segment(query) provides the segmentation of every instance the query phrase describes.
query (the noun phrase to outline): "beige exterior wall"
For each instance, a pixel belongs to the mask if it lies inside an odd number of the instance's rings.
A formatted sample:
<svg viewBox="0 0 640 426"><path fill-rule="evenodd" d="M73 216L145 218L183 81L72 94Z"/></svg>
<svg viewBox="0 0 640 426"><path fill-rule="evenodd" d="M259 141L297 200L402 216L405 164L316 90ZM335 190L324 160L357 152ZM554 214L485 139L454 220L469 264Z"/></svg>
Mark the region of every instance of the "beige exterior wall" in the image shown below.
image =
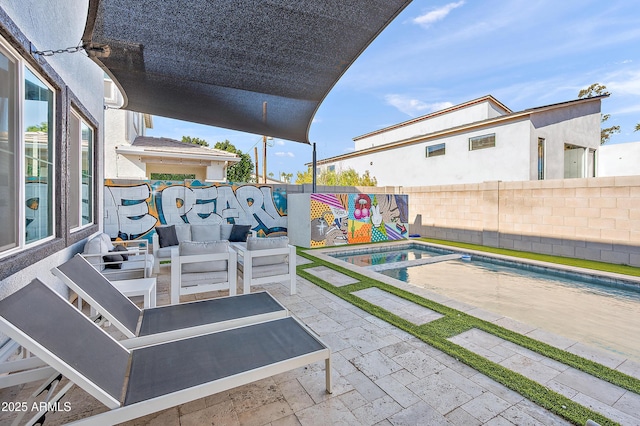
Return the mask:
<svg viewBox="0 0 640 426"><path fill-rule="evenodd" d="M505 248L640 266L640 176L625 176L582 179L512 182L488 182L477 184L403 188L403 192L409 194L410 232L429 237L468 242Z"/></svg>

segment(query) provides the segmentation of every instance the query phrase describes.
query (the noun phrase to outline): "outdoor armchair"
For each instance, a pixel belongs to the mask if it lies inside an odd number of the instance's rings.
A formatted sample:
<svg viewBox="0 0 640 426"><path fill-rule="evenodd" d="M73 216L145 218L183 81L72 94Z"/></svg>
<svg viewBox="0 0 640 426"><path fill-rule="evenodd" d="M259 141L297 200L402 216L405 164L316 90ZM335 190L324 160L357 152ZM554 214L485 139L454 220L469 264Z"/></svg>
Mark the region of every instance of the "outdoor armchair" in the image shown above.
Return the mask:
<svg viewBox="0 0 640 426"><path fill-rule="evenodd" d="M235 295L237 291L237 275L236 271L237 257L236 252L230 248L228 240L223 241L201 242L193 242L185 241L180 243L179 248L173 250L171 256L171 304L178 304L181 296L211 291L228 290L230 295Z"/></svg>
<svg viewBox="0 0 640 426"><path fill-rule="evenodd" d="M285 282L289 285L291 295L296 294L296 251L294 246L290 245L288 237L265 238L249 237L246 243L233 243L232 247L238 252L238 273L243 279L243 293L250 293L251 286L272 283Z"/></svg>

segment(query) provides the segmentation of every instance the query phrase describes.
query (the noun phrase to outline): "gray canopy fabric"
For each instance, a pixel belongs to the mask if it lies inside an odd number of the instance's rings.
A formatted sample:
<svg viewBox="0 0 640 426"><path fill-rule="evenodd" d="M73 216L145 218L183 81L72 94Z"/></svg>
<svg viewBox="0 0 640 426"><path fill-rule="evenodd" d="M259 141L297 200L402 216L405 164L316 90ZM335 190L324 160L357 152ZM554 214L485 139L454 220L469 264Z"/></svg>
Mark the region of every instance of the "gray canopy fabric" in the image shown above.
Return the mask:
<svg viewBox="0 0 640 426"><path fill-rule="evenodd" d="M90 55L117 82L125 97L125 109L307 143L310 124L317 109L325 96L351 64L384 28L409 4L410 0L166 0L159 1L89 0L89 16L82 41Z"/></svg>

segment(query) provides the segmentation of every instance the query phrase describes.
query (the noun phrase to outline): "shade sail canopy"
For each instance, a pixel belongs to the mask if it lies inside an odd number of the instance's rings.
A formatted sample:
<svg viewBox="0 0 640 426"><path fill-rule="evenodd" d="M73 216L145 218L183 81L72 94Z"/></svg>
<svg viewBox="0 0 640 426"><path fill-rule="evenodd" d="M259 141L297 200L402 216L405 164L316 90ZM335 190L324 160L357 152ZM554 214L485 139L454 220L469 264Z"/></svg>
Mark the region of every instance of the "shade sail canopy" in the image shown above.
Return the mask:
<svg viewBox="0 0 640 426"><path fill-rule="evenodd" d="M173 0L151 1L111 0L90 0L88 18L83 40L88 52L118 84L125 98L124 109L308 143L308 131L314 115L321 102L340 77L372 40L409 4L410 0ZM95 55L99 48L109 52L107 56Z"/></svg>

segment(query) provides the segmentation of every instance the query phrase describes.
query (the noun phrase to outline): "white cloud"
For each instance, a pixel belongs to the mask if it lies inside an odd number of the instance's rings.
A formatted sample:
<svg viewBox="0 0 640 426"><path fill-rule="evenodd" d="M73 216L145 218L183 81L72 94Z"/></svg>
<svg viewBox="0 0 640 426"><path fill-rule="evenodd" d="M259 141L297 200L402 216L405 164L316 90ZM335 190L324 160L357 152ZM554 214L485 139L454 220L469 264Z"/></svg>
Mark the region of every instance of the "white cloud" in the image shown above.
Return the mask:
<svg viewBox="0 0 640 426"><path fill-rule="evenodd" d="M445 18L452 10L462 6L466 3L463 1L459 1L454 3L450 3L437 9L428 12L413 19L412 22L421 26L427 28L432 24Z"/></svg>
<svg viewBox="0 0 640 426"><path fill-rule="evenodd" d="M610 75L607 79L611 79L605 83L608 90L614 95L632 95L636 96L640 95L640 71L632 70L634 71L622 71L618 73Z"/></svg>
<svg viewBox="0 0 640 426"><path fill-rule="evenodd" d="M274 155L278 157L288 157L292 158L296 156L291 152L286 152L278 151L280 152L275 152Z"/></svg>
<svg viewBox="0 0 640 426"><path fill-rule="evenodd" d="M412 99L402 95L390 94L385 96L385 101L390 105L396 108L402 112L412 117L413 117L431 112L438 111L453 106L452 102L440 102L428 104L417 99Z"/></svg>
<svg viewBox="0 0 640 426"><path fill-rule="evenodd" d="M276 140L275 143L275 145L281 146L285 145L285 142L281 140Z"/></svg>

